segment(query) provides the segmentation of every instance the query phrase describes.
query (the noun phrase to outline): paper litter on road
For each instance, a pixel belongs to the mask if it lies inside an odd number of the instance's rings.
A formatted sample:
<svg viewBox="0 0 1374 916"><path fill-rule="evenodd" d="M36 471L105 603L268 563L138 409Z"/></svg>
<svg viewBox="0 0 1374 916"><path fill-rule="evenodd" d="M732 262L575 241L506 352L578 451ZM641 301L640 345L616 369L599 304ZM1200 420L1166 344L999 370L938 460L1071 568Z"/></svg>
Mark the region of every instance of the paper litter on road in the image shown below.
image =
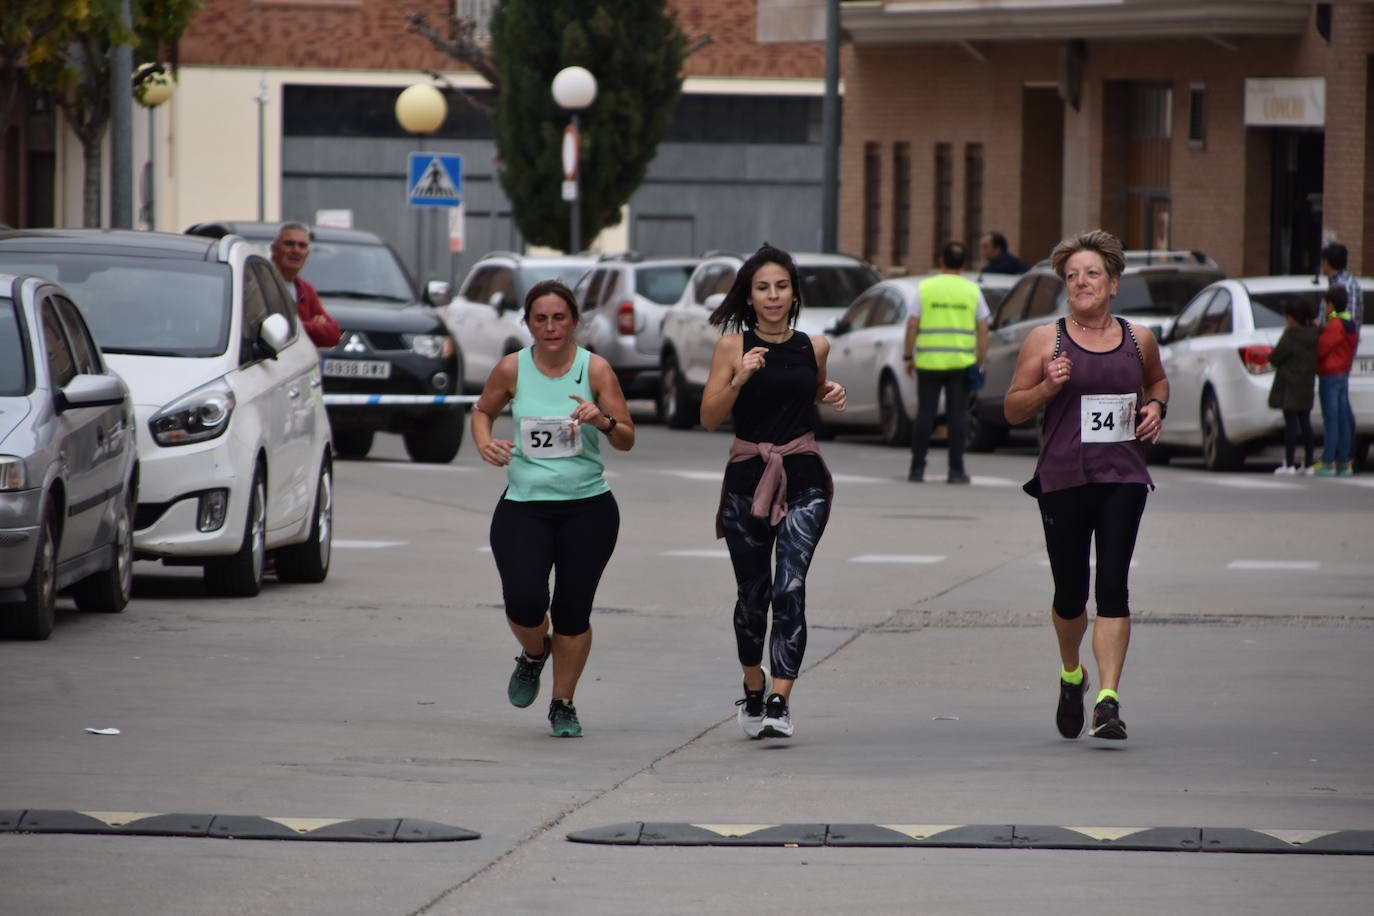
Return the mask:
<svg viewBox="0 0 1374 916"><path fill-rule="evenodd" d="M121 733L119 729L115 728L88 728L84 729L87 733L101 735L118 735Z"/></svg>

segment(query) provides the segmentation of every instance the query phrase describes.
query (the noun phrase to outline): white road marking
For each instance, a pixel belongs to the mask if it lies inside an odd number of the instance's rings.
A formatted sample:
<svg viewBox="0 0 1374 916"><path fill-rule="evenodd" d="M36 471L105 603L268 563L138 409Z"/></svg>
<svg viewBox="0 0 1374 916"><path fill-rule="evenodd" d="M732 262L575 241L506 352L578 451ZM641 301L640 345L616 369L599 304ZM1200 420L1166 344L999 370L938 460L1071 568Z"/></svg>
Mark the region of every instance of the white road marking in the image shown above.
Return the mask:
<svg viewBox="0 0 1374 916"><path fill-rule="evenodd" d="M1216 475L1190 475L1187 479L1197 482L1240 489L1267 490L1301 490L1306 489L1302 484L1270 480L1259 479L1251 477L1235 477L1218 474Z"/></svg>
<svg viewBox="0 0 1374 916"><path fill-rule="evenodd" d="M977 485L999 487L1018 487L1022 485L1013 480L1006 478L977 475L971 475L971 480L973 485Z"/></svg>
<svg viewBox="0 0 1374 916"><path fill-rule="evenodd" d="M881 478L868 476L833 473L832 477L835 483L863 484L876 483L891 483L893 478Z"/></svg>
<svg viewBox="0 0 1374 916"><path fill-rule="evenodd" d="M1050 560L1046 558L1038 560L1038 566L1049 568L1051 565ZM1139 564L1137 560L1133 558L1128 566L1131 568L1137 568ZM1095 565L1096 561L1095 551L1090 556L1090 564Z"/></svg>
<svg viewBox="0 0 1374 916"><path fill-rule="evenodd" d="M1336 482L1347 485L1369 488L1374 488L1374 479L1367 477L1337 477Z"/></svg>
<svg viewBox="0 0 1374 916"><path fill-rule="evenodd" d="M723 472L719 470L713 471L669 470L659 470L658 473L690 480L705 480L720 481L722 477Z"/></svg>
<svg viewBox="0 0 1374 916"><path fill-rule="evenodd" d="M351 540L334 538L331 547L343 549L377 549L404 546L408 542L381 540Z"/></svg>
<svg viewBox="0 0 1374 916"><path fill-rule="evenodd" d="M483 553L491 553L493 549L489 546L483 546L476 549L476 552Z"/></svg>
<svg viewBox="0 0 1374 916"><path fill-rule="evenodd" d="M367 464L416 470L431 471L469 472L476 469L472 466L430 463L420 463L396 460L386 460L384 461L371 461Z"/></svg>
<svg viewBox="0 0 1374 916"><path fill-rule="evenodd" d="M932 564L944 561L947 557L943 555L907 555L885 554L864 554L849 558L848 562L855 563L887 563L910 564Z"/></svg>
<svg viewBox="0 0 1374 916"><path fill-rule="evenodd" d="M673 557L716 558L728 558L729 554L728 550L713 549L679 549L660 552L660 556Z"/></svg>
<svg viewBox="0 0 1374 916"><path fill-rule="evenodd" d="M1252 560L1233 560L1227 564L1227 569L1246 570L1288 570L1309 571L1318 569L1321 565L1319 561Z"/></svg>

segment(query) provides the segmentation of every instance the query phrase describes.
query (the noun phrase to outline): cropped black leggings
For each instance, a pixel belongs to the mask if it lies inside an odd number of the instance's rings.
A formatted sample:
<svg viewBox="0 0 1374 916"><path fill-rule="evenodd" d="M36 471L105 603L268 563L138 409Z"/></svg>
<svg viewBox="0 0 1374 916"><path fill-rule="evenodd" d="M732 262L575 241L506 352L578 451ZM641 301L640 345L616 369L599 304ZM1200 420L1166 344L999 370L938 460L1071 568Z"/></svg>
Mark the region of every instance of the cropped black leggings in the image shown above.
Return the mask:
<svg viewBox="0 0 1374 916"><path fill-rule="evenodd" d="M522 502L501 498L493 515L490 531L490 542L501 580L506 613L510 620L523 627L539 627L548 612L554 632L567 637L586 633L597 586L617 542L619 522L618 506L610 491L597 496L578 500ZM549 572L555 572L552 601L550 597Z"/></svg>
<svg viewBox="0 0 1374 916"><path fill-rule="evenodd" d="M1147 485L1138 483L1095 483L1042 494L1038 499L1055 589L1053 606L1058 617L1075 620L1085 612L1090 585L1090 552L1095 536L1097 561L1095 592L1098 617L1129 617L1128 573L1147 493Z"/></svg>
<svg viewBox="0 0 1374 916"><path fill-rule="evenodd" d="M806 647L805 592L806 578L816 547L828 520L830 505L823 491L807 488L788 501L788 513L777 527L750 514L751 496L726 492L722 504L721 518L737 584L737 598L733 618L739 662L746 667L761 664L770 604L772 608L772 631L770 641L771 675L789 680L797 678Z"/></svg>

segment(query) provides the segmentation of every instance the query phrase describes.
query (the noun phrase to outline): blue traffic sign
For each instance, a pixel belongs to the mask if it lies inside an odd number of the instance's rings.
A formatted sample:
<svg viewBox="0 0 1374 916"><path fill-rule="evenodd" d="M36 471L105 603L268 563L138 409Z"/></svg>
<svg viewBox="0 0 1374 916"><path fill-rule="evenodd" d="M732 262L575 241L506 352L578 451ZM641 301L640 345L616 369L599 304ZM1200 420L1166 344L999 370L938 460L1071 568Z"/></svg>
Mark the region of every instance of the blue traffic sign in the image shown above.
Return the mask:
<svg viewBox="0 0 1374 916"><path fill-rule="evenodd" d="M407 199L408 205L422 207L457 207L462 203L461 186L461 156L430 153L410 153L408 159Z"/></svg>

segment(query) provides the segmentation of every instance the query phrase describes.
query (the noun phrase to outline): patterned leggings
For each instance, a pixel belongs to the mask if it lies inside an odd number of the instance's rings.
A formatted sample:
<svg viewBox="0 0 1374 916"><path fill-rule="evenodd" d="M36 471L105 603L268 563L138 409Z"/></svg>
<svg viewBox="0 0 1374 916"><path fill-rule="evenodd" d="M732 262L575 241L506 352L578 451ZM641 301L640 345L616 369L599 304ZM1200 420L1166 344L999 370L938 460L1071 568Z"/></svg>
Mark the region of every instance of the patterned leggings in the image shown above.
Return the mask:
<svg viewBox="0 0 1374 916"><path fill-rule="evenodd" d="M750 514L751 496L725 493L721 512L725 535L737 583L737 598L733 620L740 664L751 666L761 664L770 603L774 614L770 646L771 673L775 678L796 679L806 649L805 580L817 544L828 521L830 506L823 491L807 488L788 501L788 513L776 528ZM776 543L776 572L771 560Z"/></svg>

